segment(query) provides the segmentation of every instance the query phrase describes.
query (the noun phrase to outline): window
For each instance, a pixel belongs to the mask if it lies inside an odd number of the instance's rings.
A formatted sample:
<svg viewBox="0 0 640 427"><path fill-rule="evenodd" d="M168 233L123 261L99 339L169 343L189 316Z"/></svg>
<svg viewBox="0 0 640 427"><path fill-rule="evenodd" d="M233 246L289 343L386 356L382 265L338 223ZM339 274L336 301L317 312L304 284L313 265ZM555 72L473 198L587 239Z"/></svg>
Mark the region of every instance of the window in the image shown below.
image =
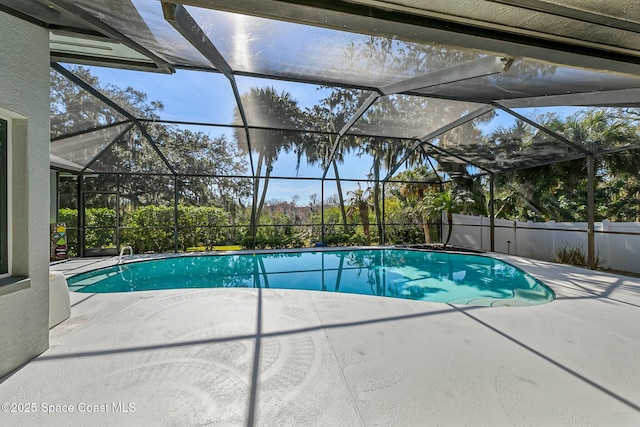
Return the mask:
<svg viewBox="0 0 640 427"><path fill-rule="evenodd" d="M10 176L8 170L8 144L8 122L0 118L0 277L9 274L9 241L8 234L9 230L8 223L9 206L8 189L8 181Z"/></svg>

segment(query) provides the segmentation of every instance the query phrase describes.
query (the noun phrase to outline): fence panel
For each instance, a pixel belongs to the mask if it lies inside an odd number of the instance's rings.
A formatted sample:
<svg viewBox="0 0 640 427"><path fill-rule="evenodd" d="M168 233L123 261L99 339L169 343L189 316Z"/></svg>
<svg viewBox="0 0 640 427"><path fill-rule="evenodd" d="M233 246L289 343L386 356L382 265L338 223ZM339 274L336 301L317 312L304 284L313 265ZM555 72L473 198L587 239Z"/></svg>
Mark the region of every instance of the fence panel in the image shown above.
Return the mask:
<svg viewBox="0 0 640 427"><path fill-rule="evenodd" d="M587 222L561 223L551 221L542 223L538 222L495 219L495 251L548 261L555 261L559 250L566 248L576 248L587 254ZM594 223L596 256L599 267L623 271L640 273L640 223L614 223L606 221ZM453 214L453 228L450 244L475 249L490 250L490 217ZM442 213L444 228L448 227L446 213Z"/></svg>

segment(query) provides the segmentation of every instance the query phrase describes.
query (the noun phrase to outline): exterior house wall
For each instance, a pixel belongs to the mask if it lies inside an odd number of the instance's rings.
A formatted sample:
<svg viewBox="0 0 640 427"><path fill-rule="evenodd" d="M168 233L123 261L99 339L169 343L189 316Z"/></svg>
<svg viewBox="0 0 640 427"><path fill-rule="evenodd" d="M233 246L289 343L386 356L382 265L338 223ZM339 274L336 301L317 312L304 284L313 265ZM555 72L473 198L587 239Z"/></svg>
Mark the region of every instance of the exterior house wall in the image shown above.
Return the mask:
<svg viewBox="0 0 640 427"><path fill-rule="evenodd" d="M47 30L43 28L0 12L0 117L10 120L10 186L9 190L10 234L9 249L11 253L10 270L12 277L0 279L0 377L9 373L47 349L48 345L49 280L48 275L49 167L49 43ZM21 281L15 276L23 276Z"/></svg>

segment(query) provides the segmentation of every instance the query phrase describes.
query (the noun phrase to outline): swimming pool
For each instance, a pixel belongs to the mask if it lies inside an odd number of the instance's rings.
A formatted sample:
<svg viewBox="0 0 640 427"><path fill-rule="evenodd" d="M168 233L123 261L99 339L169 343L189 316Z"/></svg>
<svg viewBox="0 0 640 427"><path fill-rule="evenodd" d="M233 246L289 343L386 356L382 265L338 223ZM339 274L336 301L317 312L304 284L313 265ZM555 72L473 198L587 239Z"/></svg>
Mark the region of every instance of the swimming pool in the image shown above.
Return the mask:
<svg viewBox="0 0 640 427"><path fill-rule="evenodd" d="M132 262L77 275L67 279L71 291L91 293L125 292L151 290L191 288L252 287L340 292L459 304L505 306L542 304L554 299L554 293L544 284L516 267L497 259L480 255L401 249L338 250L189 256L172 257Z"/></svg>

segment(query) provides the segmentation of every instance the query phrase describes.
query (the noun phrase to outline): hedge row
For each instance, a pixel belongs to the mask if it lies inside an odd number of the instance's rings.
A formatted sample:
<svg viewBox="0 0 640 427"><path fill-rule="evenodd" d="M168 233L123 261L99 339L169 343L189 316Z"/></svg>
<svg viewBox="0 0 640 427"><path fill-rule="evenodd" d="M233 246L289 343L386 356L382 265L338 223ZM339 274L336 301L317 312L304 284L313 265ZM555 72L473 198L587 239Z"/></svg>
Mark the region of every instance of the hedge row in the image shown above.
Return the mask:
<svg viewBox="0 0 640 427"><path fill-rule="evenodd" d="M122 232L120 238L121 245L131 245L137 254L149 251L164 252L174 250L174 218L175 212L173 207L145 206L128 213L120 225ZM222 209L214 207L195 207L178 205L178 246L182 250L195 246L203 246L209 249L216 245L226 245L237 231L230 227L229 215ZM104 208L87 208L85 215L85 224L89 226L85 233L85 247L113 247L115 242L114 229L116 222L116 213L114 209ZM77 227L77 209L62 208L59 212L59 222L66 222L68 227Z"/></svg>
<svg viewBox="0 0 640 427"><path fill-rule="evenodd" d="M247 248L278 248L307 246L321 239L321 227L293 224L289 216L281 213L270 216L262 215L256 236L255 245L247 226L233 226L229 214L219 207L198 207L178 205L178 249L184 251L193 248L209 250L218 245L241 245ZM120 220L120 246L131 245L136 253L153 252L172 252L175 248L174 207L145 206L127 213ZM105 247L113 247L115 243L114 228L116 221L116 213L114 209L104 208L87 208L86 213L85 224L91 226L86 228L85 237L85 246L94 248ZM325 226L324 243L330 246L361 245L375 244L378 239L375 226L371 227L372 234L368 237L363 234L362 225L348 225L347 232L337 223L340 219L338 213L329 210L324 219L328 222ZM421 226L414 224L397 226L388 226L386 230L386 243L424 243ZM68 227L73 228L77 227L77 210L64 208L59 210L59 222L66 222ZM72 241L74 234L70 232L69 237L70 254L74 255L76 242ZM432 229L432 236L438 236L437 226Z"/></svg>

